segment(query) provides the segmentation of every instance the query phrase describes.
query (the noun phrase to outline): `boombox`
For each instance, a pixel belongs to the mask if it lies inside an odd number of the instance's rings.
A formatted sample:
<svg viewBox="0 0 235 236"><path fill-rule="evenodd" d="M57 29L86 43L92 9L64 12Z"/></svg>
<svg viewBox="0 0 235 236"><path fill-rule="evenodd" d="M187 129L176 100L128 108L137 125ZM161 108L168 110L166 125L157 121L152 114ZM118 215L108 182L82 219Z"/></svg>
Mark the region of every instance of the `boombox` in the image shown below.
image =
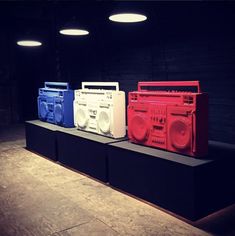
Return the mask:
<svg viewBox="0 0 235 236"><path fill-rule="evenodd" d="M200 88L199 81L187 81L169 82L138 82L138 91L133 92L129 92L128 118L128 136L131 142L159 148L187 155L198 157L206 155L208 147L208 98L207 94L201 92ZM190 87L196 87L198 91L186 91Z"/></svg>
<svg viewBox="0 0 235 236"><path fill-rule="evenodd" d="M39 88L38 105L38 115L40 120L59 125L65 127L72 127L74 126L73 115L73 106L74 94L73 90L69 90L69 85L68 83L56 82L45 82L44 84L44 88Z"/></svg>
<svg viewBox="0 0 235 236"><path fill-rule="evenodd" d="M116 138L120 138L126 136L125 111L125 94L123 91L119 91L119 84L115 82L82 82L82 89L76 90L75 89L74 111L74 124L77 128L81 130L88 131L100 134L106 136ZM99 89L102 88L107 87L115 87L115 90Z"/></svg>

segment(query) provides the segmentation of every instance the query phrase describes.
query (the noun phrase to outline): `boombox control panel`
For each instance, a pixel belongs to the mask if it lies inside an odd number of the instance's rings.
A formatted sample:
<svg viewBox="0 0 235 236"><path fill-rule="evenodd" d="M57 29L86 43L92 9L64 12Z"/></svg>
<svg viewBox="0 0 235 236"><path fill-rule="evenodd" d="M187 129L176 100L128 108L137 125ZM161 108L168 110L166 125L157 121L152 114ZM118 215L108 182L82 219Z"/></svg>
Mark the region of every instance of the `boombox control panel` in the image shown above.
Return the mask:
<svg viewBox="0 0 235 236"><path fill-rule="evenodd" d="M90 118L94 118L95 120L97 113L97 109L88 109L89 114Z"/></svg>
<svg viewBox="0 0 235 236"><path fill-rule="evenodd" d="M157 106L156 109L151 110L150 112L151 130L150 129L151 135L150 134L151 140L152 141L150 142L155 143L162 147L165 147L166 143L165 137L166 131L166 106Z"/></svg>

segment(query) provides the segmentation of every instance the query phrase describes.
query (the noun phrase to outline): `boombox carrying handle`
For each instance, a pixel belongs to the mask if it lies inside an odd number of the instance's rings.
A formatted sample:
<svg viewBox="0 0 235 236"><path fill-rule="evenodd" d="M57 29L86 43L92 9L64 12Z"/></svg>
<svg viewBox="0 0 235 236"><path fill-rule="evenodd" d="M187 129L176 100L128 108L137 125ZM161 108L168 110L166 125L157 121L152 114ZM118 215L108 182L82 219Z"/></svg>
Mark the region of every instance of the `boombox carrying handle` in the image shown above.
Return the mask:
<svg viewBox="0 0 235 236"><path fill-rule="evenodd" d="M188 86L193 87L197 87L198 93L201 93L201 89L200 86L199 81L152 81L148 82L138 82L138 91L146 91L142 89L143 86L148 87L148 86L161 87L168 87L166 86L173 87L184 87Z"/></svg>
<svg viewBox="0 0 235 236"><path fill-rule="evenodd" d="M115 87L115 90L118 91L119 91L119 83L117 82L82 82L82 89L85 89L86 86L90 86L105 87Z"/></svg>
<svg viewBox="0 0 235 236"><path fill-rule="evenodd" d="M65 82L45 82L44 85L45 88L58 87L56 88L60 87L62 88L65 87L68 91L69 87L69 83Z"/></svg>

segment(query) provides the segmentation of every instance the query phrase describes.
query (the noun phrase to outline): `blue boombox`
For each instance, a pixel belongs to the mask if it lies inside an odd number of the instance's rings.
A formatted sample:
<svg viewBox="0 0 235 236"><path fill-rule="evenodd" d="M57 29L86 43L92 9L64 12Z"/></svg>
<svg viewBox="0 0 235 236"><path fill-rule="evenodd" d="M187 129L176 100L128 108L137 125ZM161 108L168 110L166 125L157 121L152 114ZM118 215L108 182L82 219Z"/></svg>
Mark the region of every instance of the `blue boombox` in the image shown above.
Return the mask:
<svg viewBox="0 0 235 236"><path fill-rule="evenodd" d="M45 82L44 84L44 88L39 88L38 105L38 115L40 120L59 125L65 127L74 127L73 110L74 91L69 89L69 85L68 83L56 82Z"/></svg>

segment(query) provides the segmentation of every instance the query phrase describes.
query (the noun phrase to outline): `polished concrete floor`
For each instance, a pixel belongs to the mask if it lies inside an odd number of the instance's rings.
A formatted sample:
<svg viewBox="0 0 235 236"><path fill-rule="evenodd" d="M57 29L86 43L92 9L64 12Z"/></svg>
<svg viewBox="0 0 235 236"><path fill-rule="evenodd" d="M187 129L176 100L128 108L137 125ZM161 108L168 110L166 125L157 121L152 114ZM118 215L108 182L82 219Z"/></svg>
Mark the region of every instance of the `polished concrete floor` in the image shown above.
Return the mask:
<svg viewBox="0 0 235 236"><path fill-rule="evenodd" d="M73 171L33 153L25 149L24 127L20 125L18 126L6 127L0 129L0 236L7 236L49 235L58 236L77 235L86 236L95 235L99 236L114 235L208 235L235 235L235 205L229 207L221 211L194 223L186 222L157 208L126 195L92 179Z"/></svg>

